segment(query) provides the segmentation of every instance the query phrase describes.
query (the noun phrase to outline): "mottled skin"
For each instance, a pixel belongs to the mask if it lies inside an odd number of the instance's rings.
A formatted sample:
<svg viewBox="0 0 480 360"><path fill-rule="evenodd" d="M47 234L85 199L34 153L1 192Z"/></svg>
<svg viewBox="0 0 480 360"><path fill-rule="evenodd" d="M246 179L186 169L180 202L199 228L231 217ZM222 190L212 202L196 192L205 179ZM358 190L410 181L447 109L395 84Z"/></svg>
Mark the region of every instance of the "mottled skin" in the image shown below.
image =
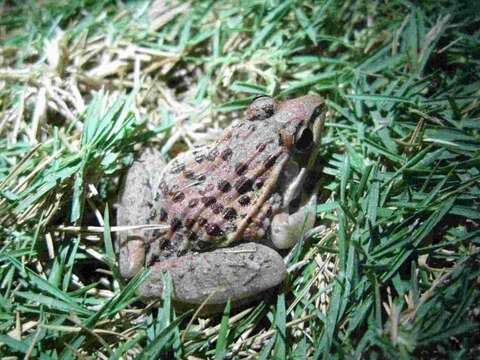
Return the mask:
<svg viewBox="0 0 480 360"><path fill-rule="evenodd" d="M172 272L190 262L197 252L203 252L201 262L194 258L197 263L215 262L223 256L229 256L234 262L243 261L238 254L228 255L224 252L212 252L215 248L225 247L242 242L262 243L269 247L286 248L292 246L306 228L313 226L314 215L305 216L305 209L315 203L315 194L294 207L292 203L302 194L303 181L308 174L306 167L312 148L319 142L324 113L322 99L315 95L309 95L279 103L268 97L259 97L246 109L246 119L234 122L213 144L181 154L161 169L153 170L148 167L148 158L140 167L140 176L147 180L129 180L133 183L146 182L135 190L143 200L132 200L131 189L124 190L122 203L133 203L132 207L141 208L132 216L119 215L119 225L139 223L157 223L170 225L168 230L149 232L134 232L120 238L120 271L125 278L130 278L144 266ZM272 254L260 245L254 250L259 252L259 262L264 262L262 256L266 253L265 268L255 269L255 274L267 271L286 273L282 263L278 261L276 252ZM141 295L152 297L161 296L161 286L157 288L151 279L150 284L140 290ZM242 290L253 294L251 289L244 290L230 289L225 293L237 298L243 298ZM186 295L181 301L190 302L203 301L195 295ZM284 275L275 277L274 284L258 285L266 288L277 285L283 279ZM210 277L227 271L209 269L204 271ZM184 281L186 269L173 281ZM236 282L229 279L227 287ZM202 283L199 279L190 281ZM158 276L152 276L159 282ZM222 264L215 264L216 269Z"/></svg>

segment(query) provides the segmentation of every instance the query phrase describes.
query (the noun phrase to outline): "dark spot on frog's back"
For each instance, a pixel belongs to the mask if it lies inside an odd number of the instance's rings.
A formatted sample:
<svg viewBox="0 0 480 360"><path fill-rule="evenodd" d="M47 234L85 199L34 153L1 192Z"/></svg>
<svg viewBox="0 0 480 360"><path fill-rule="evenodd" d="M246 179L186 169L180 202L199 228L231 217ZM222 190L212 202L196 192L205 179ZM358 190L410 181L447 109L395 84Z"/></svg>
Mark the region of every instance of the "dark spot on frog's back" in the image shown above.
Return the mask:
<svg viewBox="0 0 480 360"><path fill-rule="evenodd" d="M272 207L269 207L267 211L265 216L269 219L272 218L273 212Z"/></svg>
<svg viewBox="0 0 480 360"><path fill-rule="evenodd" d="M175 217L171 220L170 225L171 231L174 232L178 230L181 226L182 224L181 220Z"/></svg>
<svg viewBox="0 0 480 360"><path fill-rule="evenodd" d="M251 201L250 197L246 195L242 195L238 200L238 203L239 201L240 205L245 206L249 205Z"/></svg>
<svg viewBox="0 0 480 360"><path fill-rule="evenodd" d="M165 222L168 218L168 214L164 208L161 208L160 211L159 215L159 219L161 222Z"/></svg>
<svg viewBox="0 0 480 360"><path fill-rule="evenodd" d="M195 173L193 171L189 170L185 170L183 173L183 176L187 179L193 179L195 177Z"/></svg>
<svg viewBox="0 0 480 360"><path fill-rule="evenodd" d="M185 170L185 164L181 162L174 162L172 165L170 173L173 174L177 174Z"/></svg>
<svg viewBox="0 0 480 360"><path fill-rule="evenodd" d="M183 192L179 191L178 191L174 193L172 197L172 201L175 203L178 203L184 200L185 198L185 194Z"/></svg>
<svg viewBox="0 0 480 360"><path fill-rule="evenodd" d="M155 219L157 219L158 212L156 208L151 208L150 214L148 219L150 220Z"/></svg>
<svg viewBox="0 0 480 360"><path fill-rule="evenodd" d="M264 151L267 145L266 143L260 143L256 145L256 150L261 153L262 152Z"/></svg>
<svg viewBox="0 0 480 360"><path fill-rule="evenodd" d="M226 208L224 211L223 216L225 220L232 221L236 219L237 217L237 213L235 209L230 207L231 208Z"/></svg>
<svg viewBox="0 0 480 360"><path fill-rule="evenodd" d="M224 180L220 180L218 183L218 188L221 192L225 193L231 190L231 185L228 181Z"/></svg>
<svg viewBox="0 0 480 360"><path fill-rule="evenodd" d="M245 173L248 169L248 164L243 162L240 162L235 165L235 173L239 176L240 176Z"/></svg>
<svg viewBox="0 0 480 360"><path fill-rule="evenodd" d="M210 223L205 226L206 233L210 236L222 236L223 234L223 232L219 225L212 223Z"/></svg>
<svg viewBox="0 0 480 360"><path fill-rule="evenodd" d="M196 241L198 239L198 235L195 232L191 231L187 233L187 239L190 241Z"/></svg>
<svg viewBox="0 0 480 360"><path fill-rule="evenodd" d="M235 184L235 188L236 190L239 194L243 194L252 190L253 181L250 179L243 176L239 178Z"/></svg>
<svg viewBox="0 0 480 360"><path fill-rule="evenodd" d="M168 188L167 181L164 179L162 179L159 184L159 189L162 194L164 194L168 193L169 189Z"/></svg>
<svg viewBox="0 0 480 360"><path fill-rule="evenodd" d="M225 161L229 160L233 153L232 149L228 148L226 148L226 149L222 151L221 156L221 158Z"/></svg>
<svg viewBox="0 0 480 360"><path fill-rule="evenodd" d="M202 198L202 202L206 208L216 203L216 198L212 196L206 196Z"/></svg>
<svg viewBox="0 0 480 360"><path fill-rule="evenodd" d="M199 201L199 199L198 198L194 198L190 200L188 204L189 207L192 208L196 207L198 205Z"/></svg>
<svg viewBox="0 0 480 360"><path fill-rule="evenodd" d="M185 221L185 226L187 229L191 229L194 225L195 224L195 220L191 218L187 218Z"/></svg>
<svg viewBox="0 0 480 360"><path fill-rule="evenodd" d="M279 156L279 154L272 154L266 159L264 163L264 167L268 169L269 168L270 168L274 165L277 160Z"/></svg>
<svg viewBox="0 0 480 360"><path fill-rule="evenodd" d="M208 161L213 162L218 155L219 152L218 151L215 147L214 149L210 150L206 157Z"/></svg>
<svg viewBox="0 0 480 360"><path fill-rule="evenodd" d="M199 217L197 221L199 225L200 226L204 226L207 222L207 220L205 218L201 217Z"/></svg>
<svg viewBox="0 0 480 360"><path fill-rule="evenodd" d="M203 152L199 151L194 151L193 154L195 160L199 165L202 161L203 163L204 157L205 159Z"/></svg>
<svg viewBox="0 0 480 360"><path fill-rule="evenodd" d="M151 235L151 239L157 239L161 236L162 232L158 229L156 229L152 231ZM154 257L156 257L155 254ZM154 262L153 260L152 262Z"/></svg>
<svg viewBox="0 0 480 360"><path fill-rule="evenodd" d="M254 186L254 190L258 190L261 189L264 184L264 180L261 178L260 178L256 180Z"/></svg>
<svg viewBox="0 0 480 360"><path fill-rule="evenodd" d="M215 203L211 206L213 214L218 214L222 212L224 208L221 204L217 203Z"/></svg>

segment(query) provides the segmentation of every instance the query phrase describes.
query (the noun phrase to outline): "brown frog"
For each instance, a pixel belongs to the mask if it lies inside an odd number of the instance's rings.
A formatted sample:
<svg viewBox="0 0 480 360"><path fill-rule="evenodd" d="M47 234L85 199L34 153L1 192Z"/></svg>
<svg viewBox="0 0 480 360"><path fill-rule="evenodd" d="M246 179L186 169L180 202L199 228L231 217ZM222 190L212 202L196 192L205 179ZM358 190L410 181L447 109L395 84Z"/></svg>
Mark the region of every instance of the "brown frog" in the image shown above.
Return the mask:
<svg viewBox="0 0 480 360"><path fill-rule="evenodd" d="M166 224L165 230L135 231L120 236L120 271L123 277L130 278L144 267L151 268L151 274L139 290L140 295L149 298L161 297L163 287L161 273L166 270L172 276L175 300L185 303L197 303L222 304L229 298L235 301L251 298L283 281L287 273L282 258L275 249L289 249L314 224L316 197L315 193L307 195L302 191L304 182L309 173L308 166L312 151L319 142L325 114L323 101L318 95L309 95L280 102L265 96L255 99L245 112L245 120L233 122L213 144L191 150L178 156L165 166L158 153L153 150L146 151L128 172L119 205L117 219L119 225Z"/></svg>

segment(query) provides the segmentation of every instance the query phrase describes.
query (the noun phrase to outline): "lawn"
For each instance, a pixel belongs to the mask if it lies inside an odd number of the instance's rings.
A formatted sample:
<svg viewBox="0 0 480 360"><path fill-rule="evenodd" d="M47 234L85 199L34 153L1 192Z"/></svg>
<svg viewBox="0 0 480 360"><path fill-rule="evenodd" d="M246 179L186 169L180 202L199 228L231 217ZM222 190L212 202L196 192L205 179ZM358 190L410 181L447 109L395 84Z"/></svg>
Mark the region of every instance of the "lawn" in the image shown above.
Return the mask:
<svg viewBox="0 0 480 360"><path fill-rule="evenodd" d="M477 358L480 349L480 1L442 1L210 1L42 0L1 0L0 31L0 354L4 359L142 358L258 358L262 359L345 358ZM194 309L183 311L173 308L168 281L164 299L146 305L134 295L148 271L125 283L119 275L115 245L116 234L115 207L122 175L142 149L153 145L170 159L182 151L215 138L258 95L266 94L279 99L291 98L314 92L325 98L328 111L322 145L318 148L322 178L315 231L298 243L285 258L290 274L276 294L239 309L225 308L223 314L204 316Z"/></svg>

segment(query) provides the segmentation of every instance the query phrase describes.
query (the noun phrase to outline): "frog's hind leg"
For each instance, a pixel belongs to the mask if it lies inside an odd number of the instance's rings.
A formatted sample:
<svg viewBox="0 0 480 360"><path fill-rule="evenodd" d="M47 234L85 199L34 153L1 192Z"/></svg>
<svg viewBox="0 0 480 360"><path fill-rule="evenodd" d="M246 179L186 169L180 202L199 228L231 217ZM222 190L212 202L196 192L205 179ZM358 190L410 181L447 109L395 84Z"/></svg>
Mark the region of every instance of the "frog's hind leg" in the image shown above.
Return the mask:
<svg viewBox="0 0 480 360"><path fill-rule="evenodd" d="M127 171L121 191L119 195L117 207L117 226L135 226L149 224L151 220L152 209L160 206L153 201L153 195L158 186L160 175L165 163L159 151L148 147L140 156ZM144 266L146 254L148 251L148 245L147 241L152 235L152 230L135 229L119 232L117 239L117 244L119 252L119 268L121 276L127 279L133 277Z"/></svg>
<svg viewBox="0 0 480 360"><path fill-rule="evenodd" d="M225 304L229 298L236 304L255 300L261 293L278 285L285 279L287 272L282 258L274 249L257 243L245 243L234 247L222 248L213 251L186 255L157 262L152 266L150 275L138 290L139 294L145 299L156 299L161 297L163 292L163 273L168 272L172 278L173 286L173 301L184 304L199 304L218 305Z"/></svg>

